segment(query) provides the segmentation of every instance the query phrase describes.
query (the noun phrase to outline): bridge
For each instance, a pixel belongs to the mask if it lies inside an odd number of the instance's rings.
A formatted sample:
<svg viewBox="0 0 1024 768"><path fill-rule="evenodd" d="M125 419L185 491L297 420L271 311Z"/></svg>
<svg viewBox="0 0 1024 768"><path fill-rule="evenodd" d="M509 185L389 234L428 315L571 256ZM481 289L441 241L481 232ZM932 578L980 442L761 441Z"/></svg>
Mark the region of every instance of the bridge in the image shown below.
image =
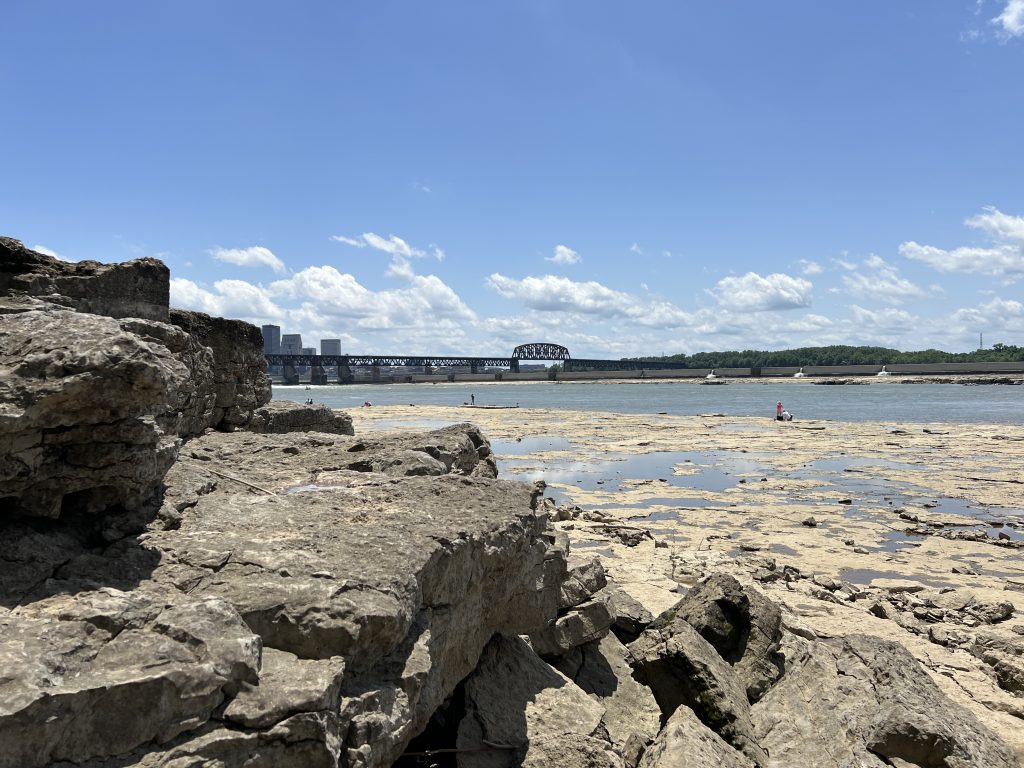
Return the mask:
<svg viewBox="0 0 1024 768"><path fill-rule="evenodd" d="M608 371L670 369L678 367L678 363L588 359L573 359L564 346L543 342L536 342L517 346L510 357L478 357L451 355L381 355L375 354L313 355L269 353L265 355L268 365L282 367L282 373L286 383L298 383L297 367L308 366L311 371L311 383L328 384L327 368L337 368L337 383L351 383L354 379L352 367L370 367L373 381L379 381L381 367L421 367L426 374L434 373L434 368L467 367L473 375L486 369L503 368L513 373L520 372L520 361L559 361L564 371Z"/></svg>

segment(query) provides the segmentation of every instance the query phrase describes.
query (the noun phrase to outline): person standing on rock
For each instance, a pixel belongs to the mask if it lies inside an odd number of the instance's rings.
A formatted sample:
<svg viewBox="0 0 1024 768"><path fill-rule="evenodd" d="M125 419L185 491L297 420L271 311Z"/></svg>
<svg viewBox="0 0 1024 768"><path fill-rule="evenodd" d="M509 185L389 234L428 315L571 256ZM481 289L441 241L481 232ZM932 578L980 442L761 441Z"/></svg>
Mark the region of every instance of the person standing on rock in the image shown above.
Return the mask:
<svg viewBox="0 0 1024 768"><path fill-rule="evenodd" d="M777 401L777 411L776 420L783 421L783 405L781 401Z"/></svg>
<svg viewBox="0 0 1024 768"><path fill-rule="evenodd" d="M475 405L475 394L471 393L471 398L470 403L471 405Z"/></svg>

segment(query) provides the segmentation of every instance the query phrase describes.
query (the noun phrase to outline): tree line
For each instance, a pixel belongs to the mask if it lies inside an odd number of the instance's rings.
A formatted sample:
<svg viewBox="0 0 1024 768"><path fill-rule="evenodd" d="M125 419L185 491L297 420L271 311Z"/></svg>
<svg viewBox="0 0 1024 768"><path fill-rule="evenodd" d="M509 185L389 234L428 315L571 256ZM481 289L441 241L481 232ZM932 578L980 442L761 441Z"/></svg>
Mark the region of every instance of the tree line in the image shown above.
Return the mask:
<svg viewBox="0 0 1024 768"><path fill-rule="evenodd" d="M883 347L838 345L771 351L747 350L739 351L701 352L690 355L650 356L626 359L640 361L665 362L678 363L681 368L718 368L785 367L792 366L918 363L989 362L1009 362L1024 361L1024 347L996 343L991 348L962 353L953 353L935 349L905 352Z"/></svg>

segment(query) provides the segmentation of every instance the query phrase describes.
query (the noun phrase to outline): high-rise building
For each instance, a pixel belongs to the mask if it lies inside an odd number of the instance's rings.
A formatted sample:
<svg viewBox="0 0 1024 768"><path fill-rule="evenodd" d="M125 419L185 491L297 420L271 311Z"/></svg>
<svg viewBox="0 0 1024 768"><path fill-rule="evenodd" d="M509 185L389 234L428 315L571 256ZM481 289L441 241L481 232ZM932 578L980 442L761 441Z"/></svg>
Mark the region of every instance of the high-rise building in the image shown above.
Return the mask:
<svg viewBox="0 0 1024 768"><path fill-rule="evenodd" d="M341 343L340 339L322 339L320 343L321 355L326 356L341 356Z"/></svg>
<svg viewBox="0 0 1024 768"><path fill-rule="evenodd" d="M263 337L263 346L265 354L281 354L281 339L280 326L274 325L263 325L261 329Z"/></svg>
<svg viewBox="0 0 1024 768"><path fill-rule="evenodd" d="M312 356L317 354L315 347L301 347L299 354Z"/></svg>
<svg viewBox="0 0 1024 768"><path fill-rule="evenodd" d="M284 334L281 338L281 354L295 355L302 354L302 343L301 334Z"/></svg>

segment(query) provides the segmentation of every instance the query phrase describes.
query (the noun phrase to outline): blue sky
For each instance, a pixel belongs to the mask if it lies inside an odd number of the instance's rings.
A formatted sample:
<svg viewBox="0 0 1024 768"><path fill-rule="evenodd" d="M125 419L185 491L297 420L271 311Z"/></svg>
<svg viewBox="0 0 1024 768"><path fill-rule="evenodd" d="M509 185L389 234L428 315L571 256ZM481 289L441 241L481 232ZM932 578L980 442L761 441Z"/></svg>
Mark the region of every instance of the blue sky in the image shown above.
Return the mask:
<svg viewBox="0 0 1024 768"><path fill-rule="evenodd" d="M91 3L10 0L5 5L5 53L0 62L0 146L6 182L0 186L0 232L70 260L118 261L150 254L172 269L172 304L302 332L305 343L336 336L350 352L507 354L516 343L561 342L578 358L843 343L964 350L996 342L1024 344L1024 0L603 2L265 2Z"/></svg>

